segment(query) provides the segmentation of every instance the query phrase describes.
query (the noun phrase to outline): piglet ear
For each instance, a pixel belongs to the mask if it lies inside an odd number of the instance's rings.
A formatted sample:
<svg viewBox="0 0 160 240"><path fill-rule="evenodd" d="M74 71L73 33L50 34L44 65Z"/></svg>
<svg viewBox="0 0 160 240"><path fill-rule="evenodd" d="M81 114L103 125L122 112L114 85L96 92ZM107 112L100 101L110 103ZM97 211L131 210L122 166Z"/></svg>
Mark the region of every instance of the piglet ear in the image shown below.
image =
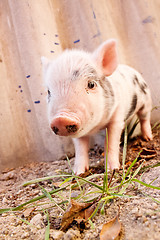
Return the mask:
<svg viewBox="0 0 160 240"><path fill-rule="evenodd" d="M41 61L43 69L43 73L45 74L47 70L50 63L50 60L47 58L43 56L41 57Z"/></svg>
<svg viewBox="0 0 160 240"><path fill-rule="evenodd" d="M102 70L105 75L108 76L112 74L117 67L118 65L117 53L116 48L116 40L112 39L106 41L99 46L93 53L93 57L97 64Z"/></svg>

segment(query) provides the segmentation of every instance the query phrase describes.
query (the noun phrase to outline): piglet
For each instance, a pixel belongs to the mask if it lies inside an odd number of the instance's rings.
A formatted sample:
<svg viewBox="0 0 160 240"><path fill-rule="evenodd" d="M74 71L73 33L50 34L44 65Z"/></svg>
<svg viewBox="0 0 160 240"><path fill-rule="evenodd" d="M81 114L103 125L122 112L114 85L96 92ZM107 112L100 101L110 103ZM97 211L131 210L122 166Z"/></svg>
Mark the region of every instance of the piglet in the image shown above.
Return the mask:
<svg viewBox="0 0 160 240"><path fill-rule="evenodd" d="M66 50L56 59L51 61L42 56L43 73L48 93L48 115L50 127L56 135L63 136L68 136L73 138L75 149L75 160L74 171L77 175L84 172L89 169L89 159L88 155L89 141L90 136L98 132L99 130L107 128L108 130L108 169L118 169L120 165L119 160L119 147L121 134L125 124L131 120L136 113L140 122L142 135L145 140L152 140L152 135L150 122L151 100L150 91L146 83L140 74L132 68L126 65L118 65L116 46L116 42L113 38L101 44L93 53L77 50Z"/></svg>

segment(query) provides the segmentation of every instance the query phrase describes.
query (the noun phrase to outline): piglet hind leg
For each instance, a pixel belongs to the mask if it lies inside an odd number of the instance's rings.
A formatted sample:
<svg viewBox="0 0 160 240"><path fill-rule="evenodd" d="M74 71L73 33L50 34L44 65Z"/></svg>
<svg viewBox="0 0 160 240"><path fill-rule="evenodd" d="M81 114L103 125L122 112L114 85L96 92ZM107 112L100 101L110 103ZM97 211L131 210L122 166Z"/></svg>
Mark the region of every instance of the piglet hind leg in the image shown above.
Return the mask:
<svg viewBox="0 0 160 240"><path fill-rule="evenodd" d="M89 137L87 136L79 138L74 138L73 140L75 148L75 157L74 172L77 176L78 175L82 173L83 173L89 169L89 158L88 154L89 144Z"/></svg>
<svg viewBox="0 0 160 240"><path fill-rule="evenodd" d="M150 121L149 119L140 119L141 128L142 134L143 139L147 141L152 140L153 139L152 132L151 128Z"/></svg>
<svg viewBox="0 0 160 240"><path fill-rule="evenodd" d="M149 113L144 105L143 108L138 112L138 116L140 121L142 136L144 140L148 141L153 139L151 127L150 120L150 110Z"/></svg>

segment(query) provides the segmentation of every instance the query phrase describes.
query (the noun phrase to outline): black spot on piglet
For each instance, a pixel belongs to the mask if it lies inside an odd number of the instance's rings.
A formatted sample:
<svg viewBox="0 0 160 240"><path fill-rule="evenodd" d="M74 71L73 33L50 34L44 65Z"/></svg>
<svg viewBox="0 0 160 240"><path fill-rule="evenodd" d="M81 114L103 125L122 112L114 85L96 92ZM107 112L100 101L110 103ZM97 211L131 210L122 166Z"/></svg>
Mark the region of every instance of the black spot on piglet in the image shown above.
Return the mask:
<svg viewBox="0 0 160 240"><path fill-rule="evenodd" d="M80 75L80 74L79 70L74 70L72 76L73 76L73 80L74 79Z"/></svg>
<svg viewBox="0 0 160 240"><path fill-rule="evenodd" d="M134 94L132 99L131 106L129 110L125 119L125 121L133 114L136 108L137 104L137 96L138 95Z"/></svg>
<svg viewBox="0 0 160 240"><path fill-rule="evenodd" d="M146 92L147 86L148 85L144 82L143 82L140 87L141 91L145 94L148 92Z"/></svg>
<svg viewBox="0 0 160 240"><path fill-rule="evenodd" d="M145 95L147 92L146 93L147 85L145 82L140 82L137 76L135 75L134 74L133 83L135 86L137 84L139 87L142 93L143 92Z"/></svg>

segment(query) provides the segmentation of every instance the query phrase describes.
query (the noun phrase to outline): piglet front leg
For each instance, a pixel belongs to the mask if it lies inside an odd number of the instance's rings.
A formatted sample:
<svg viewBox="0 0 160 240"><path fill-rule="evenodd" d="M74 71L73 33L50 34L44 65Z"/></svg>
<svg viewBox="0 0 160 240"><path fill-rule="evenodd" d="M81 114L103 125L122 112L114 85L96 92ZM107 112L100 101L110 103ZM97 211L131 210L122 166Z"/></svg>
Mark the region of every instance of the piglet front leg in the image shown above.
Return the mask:
<svg viewBox="0 0 160 240"><path fill-rule="evenodd" d="M124 122L122 121L113 121L111 122L110 122L107 128L108 132L108 166L106 168L113 170L114 169L119 169L120 165L119 160L119 151L120 139L122 131L124 124ZM106 140L105 142L105 153L106 151ZM106 157L106 152L105 155Z"/></svg>
<svg viewBox="0 0 160 240"><path fill-rule="evenodd" d="M89 137L87 136L83 136L85 137L78 138L74 138L73 140L75 148L75 157L74 172L77 176L78 175L85 172L85 171L89 169L89 159L88 155L89 143Z"/></svg>

